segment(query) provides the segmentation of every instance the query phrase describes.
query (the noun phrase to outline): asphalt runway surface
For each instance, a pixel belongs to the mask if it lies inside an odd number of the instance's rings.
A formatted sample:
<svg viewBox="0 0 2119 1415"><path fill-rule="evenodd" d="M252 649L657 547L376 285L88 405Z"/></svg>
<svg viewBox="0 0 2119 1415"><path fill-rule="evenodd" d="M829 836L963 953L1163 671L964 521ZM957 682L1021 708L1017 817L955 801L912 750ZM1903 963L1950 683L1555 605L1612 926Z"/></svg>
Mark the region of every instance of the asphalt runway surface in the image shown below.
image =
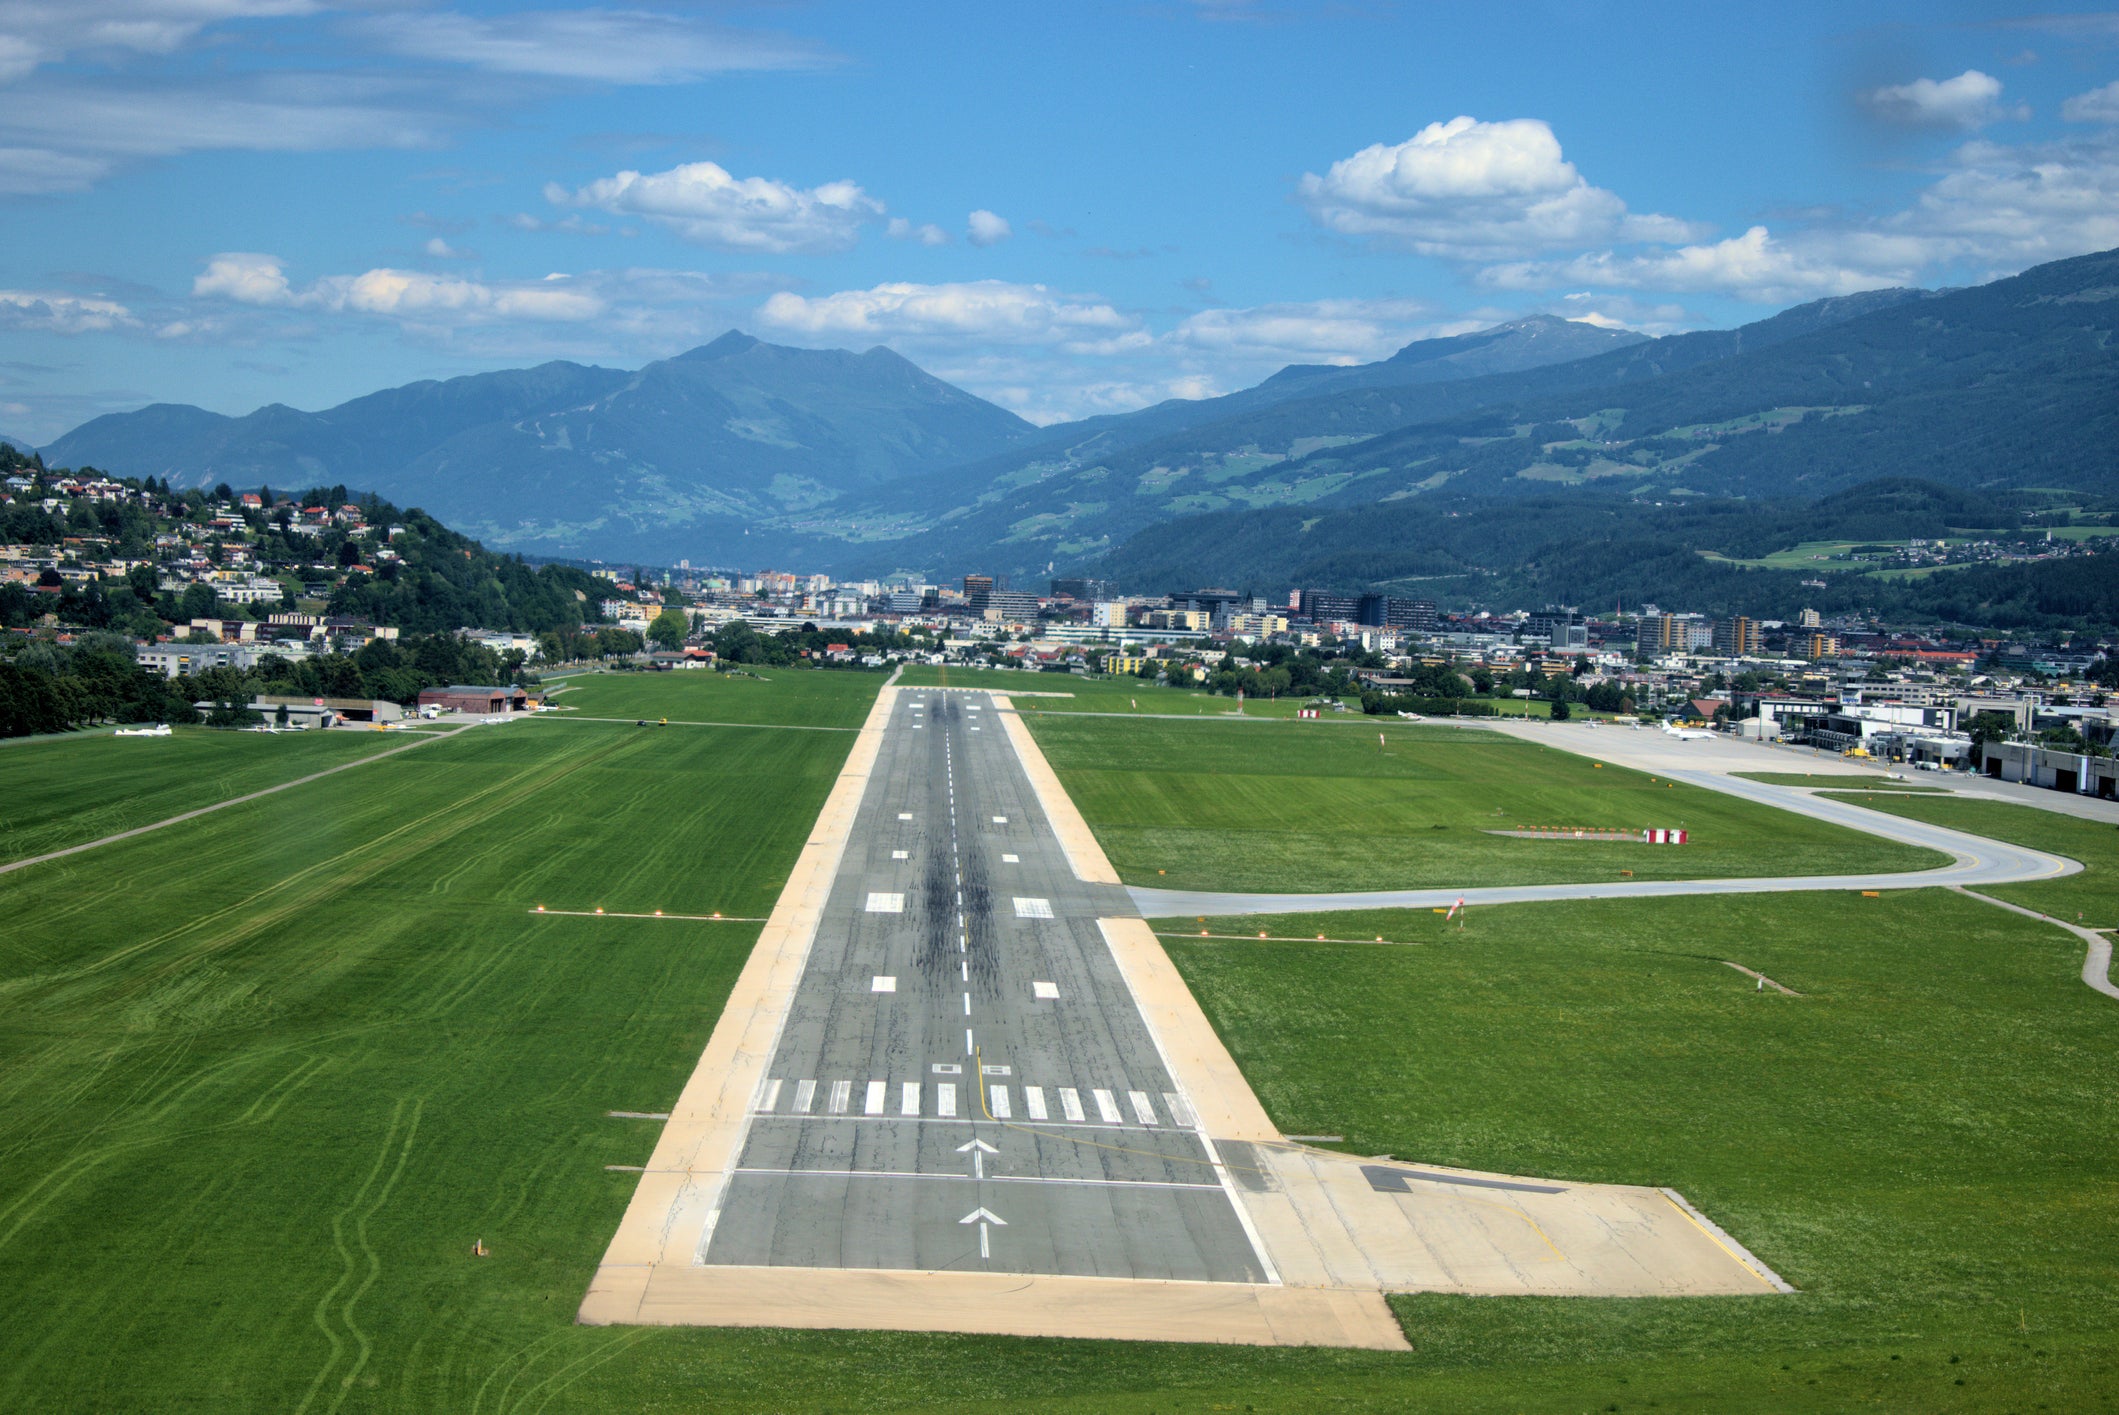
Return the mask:
<svg viewBox="0 0 2119 1415"><path fill-rule="evenodd" d="M1124 890L1074 878L988 695L901 689L804 970L738 1148L738 1159L698 1248L704 1265L983 1271L1244 1282L1273 1281L1211 1140L1197 1126L1116 966L1095 920L1134 913Z"/></svg>

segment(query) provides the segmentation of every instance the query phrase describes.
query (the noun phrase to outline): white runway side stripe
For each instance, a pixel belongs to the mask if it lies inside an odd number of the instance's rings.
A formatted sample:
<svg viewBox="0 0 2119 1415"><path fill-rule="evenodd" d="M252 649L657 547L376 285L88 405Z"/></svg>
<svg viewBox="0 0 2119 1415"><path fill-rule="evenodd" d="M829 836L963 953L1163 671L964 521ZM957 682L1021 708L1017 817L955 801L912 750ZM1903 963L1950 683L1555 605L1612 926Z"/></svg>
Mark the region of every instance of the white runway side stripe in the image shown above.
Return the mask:
<svg viewBox="0 0 2119 1415"><path fill-rule="evenodd" d="M1129 1090L1128 1098L1138 1122L1145 1126L1153 1126L1157 1124L1157 1117L1148 1094L1137 1090Z"/></svg>
<svg viewBox="0 0 2119 1415"><path fill-rule="evenodd" d="M812 1109L817 1082L813 1079L802 1079L797 1084L794 1102L794 1110L801 1113L809 1113Z"/></svg>
<svg viewBox="0 0 2119 1415"><path fill-rule="evenodd" d="M957 1086L953 1083L937 1083L935 1087L937 1094L937 1114L944 1118L956 1117L957 1111Z"/></svg>
<svg viewBox="0 0 2119 1415"><path fill-rule="evenodd" d="M1093 1089L1093 1095L1100 1117L1105 1123L1118 1124L1123 1123L1123 1117L1117 1105L1112 1091L1105 1089Z"/></svg>
<svg viewBox="0 0 2119 1415"><path fill-rule="evenodd" d="M901 1116L918 1116L920 1112L920 1083L908 1082L901 1085Z"/></svg>
<svg viewBox="0 0 2119 1415"><path fill-rule="evenodd" d="M776 1078L768 1081L760 1101L759 1110L764 1111L771 1111L776 1107L782 1086L782 1081Z"/></svg>
<svg viewBox="0 0 2119 1415"><path fill-rule="evenodd" d="M1043 1089L1035 1086L1025 1086L1026 1111L1031 1119L1041 1121L1049 1119Z"/></svg>
<svg viewBox="0 0 2119 1415"><path fill-rule="evenodd" d="M1086 1119L1078 1091L1073 1088L1060 1088L1059 1093L1064 1116L1068 1121L1080 1123Z"/></svg>
<svg viewBox="0 0 2119 1415"><path fill-rule="evenodd" d="M1011 1118L1011 1105L1008 1086L1001 1084L994 1084L989 1087L990 1101L990 1112L995 1119L1004 1120Z"/></svg>
<svg viewBox="0 0 2119 1415"><path fill-rule="evenodd" d="M829 1113L842 1114L846 1112L850 1101L852 1085L851 1081L841 1080L832 1082L828 1107Z"/></svg>
<svg viewBox="0 0 2119 1415"><path fill-rule="evenodd" d="M881 1115L885 1108L888 1086L886 1081L876 1080L868 1083L864 1100L864 1113L868 1115Z"/></svg>

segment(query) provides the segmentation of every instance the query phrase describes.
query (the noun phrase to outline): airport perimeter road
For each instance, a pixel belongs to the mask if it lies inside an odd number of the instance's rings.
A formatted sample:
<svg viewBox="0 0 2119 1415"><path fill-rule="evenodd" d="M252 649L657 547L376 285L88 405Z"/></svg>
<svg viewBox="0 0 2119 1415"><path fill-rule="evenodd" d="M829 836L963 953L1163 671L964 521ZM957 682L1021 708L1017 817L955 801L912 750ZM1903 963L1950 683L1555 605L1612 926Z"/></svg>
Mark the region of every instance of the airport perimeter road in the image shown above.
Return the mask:
<svg viewBox="0 0 2119 1415"><path fill-rule="evenodd" d="M1952 855L1952 864L1921 872L1716 879L1598 882L1544 885L1303 894L1255 894L1134 888L1128 890L1139 912L1150 917L1213 916L1449 906L1461 898L1467 905L1715 894L1988 886L2056 878L2081 871L2078 861L1812 795L1808 790L1770 785L1712 771L1663 768L1658 770L1670 780L1741 797L1864 832ZM1602 740L1568 740L1568 749L1593 754ZM1525 733L1549 745L1561 745L1555 733Z"/></svg>
<svg viewBox="0 0 2119 1415"><path fill-rule="evenodd" d="M1075 879L987 694L900 689L804 969L695 1256L705 1266L941 1270L1260 1283L1275 1280L1206 1137L1169 1074L1095 920L1132 912L1122 889Z"/></svg>

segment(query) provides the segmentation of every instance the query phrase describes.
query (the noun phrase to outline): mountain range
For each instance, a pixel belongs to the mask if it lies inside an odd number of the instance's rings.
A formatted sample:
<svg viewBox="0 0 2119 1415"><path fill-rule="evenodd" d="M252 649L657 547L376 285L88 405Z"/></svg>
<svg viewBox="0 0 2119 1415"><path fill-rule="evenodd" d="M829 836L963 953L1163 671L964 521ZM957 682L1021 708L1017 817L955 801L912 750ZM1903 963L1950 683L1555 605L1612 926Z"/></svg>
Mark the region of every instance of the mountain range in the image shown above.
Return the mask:
<svg viewBox="0 0 2119 1415"><path fill-rule="evenodd" d="M1253 548L1277 525L1356 529L1376 506L1396 525L1494 503L1589 504L1622 517L1689 500L1820 499L1883 477L1991 494L2030 486L2104 495L2119 491L2119 252L2101 252L1957 291L1883 290L1813 302L1739 328L1654 338L1541 316L1409 346L1384 361L1352 367L1293 366L1243 392L1038 429L889 353L781 348L737 334L633 373L567 363L405 386L312 414L276 406L236 419L171 404L95 419L43 449L47 461L203 484L349 485L420 506L492 544L533 554L947 574L977 569L1032 578L1050 568L1100 567L1147 580L1176 570L1146 551L1161 544L1204 578L1235 579L1245 567L1211 546ZM1204 516L1220 529L1204 550L1187 519Z"/></svg>

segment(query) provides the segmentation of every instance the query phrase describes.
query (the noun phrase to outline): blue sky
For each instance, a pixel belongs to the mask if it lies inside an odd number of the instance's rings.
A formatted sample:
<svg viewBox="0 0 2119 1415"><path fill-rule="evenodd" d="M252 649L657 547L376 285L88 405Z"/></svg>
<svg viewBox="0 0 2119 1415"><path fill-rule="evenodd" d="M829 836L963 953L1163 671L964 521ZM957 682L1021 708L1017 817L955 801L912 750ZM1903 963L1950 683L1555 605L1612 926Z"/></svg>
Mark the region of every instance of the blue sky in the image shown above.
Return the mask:
<svg viewBox="0 0 2119 1415"><path fill-rule="evenodd" d="M42 442L95 414L171 400L237 413L274 401L315 409L387 385L562 357L630 368L737 327L778 342L863 348L880 343L1040 423L1244 387L1289 362L1367 362L1413 339L1542 311L1658 332L1738 323L1806 299L1884 285L1966 283L2119 243L2119 12L1968 4L1276 3L1272 0L1081 0L1068 4L527 4L436 0L0 0L0 431Z"/></svg>

